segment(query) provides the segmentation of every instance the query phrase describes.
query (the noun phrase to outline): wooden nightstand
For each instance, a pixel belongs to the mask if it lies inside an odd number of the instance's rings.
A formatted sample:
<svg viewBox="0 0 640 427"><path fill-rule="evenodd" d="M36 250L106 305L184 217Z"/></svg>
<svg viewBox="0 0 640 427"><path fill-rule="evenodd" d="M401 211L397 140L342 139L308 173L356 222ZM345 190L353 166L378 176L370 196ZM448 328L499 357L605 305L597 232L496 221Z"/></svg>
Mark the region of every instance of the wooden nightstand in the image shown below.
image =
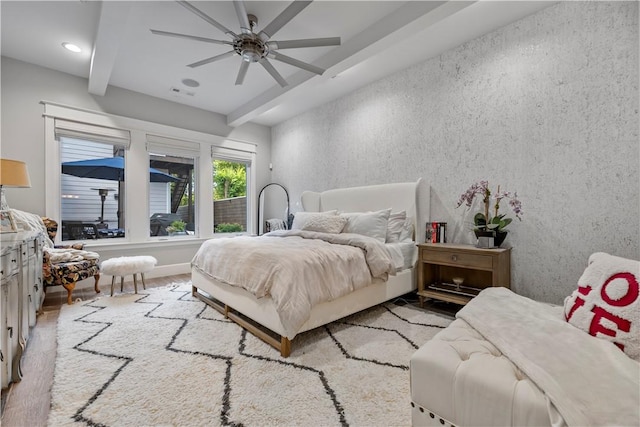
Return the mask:
<svg viewBox="0 0 640 427"><path fill-rule="evenodd" d="M421 307L426 297L463 305L468 302L484 288L500 286L510 288L510 258L511 248L483 249L468 245L441 243L427 243L418 245L419 255L417 266L418 270L417 279L418 294ZM458 287L453 282L454 277L463 279L462 285Z"/></svg>

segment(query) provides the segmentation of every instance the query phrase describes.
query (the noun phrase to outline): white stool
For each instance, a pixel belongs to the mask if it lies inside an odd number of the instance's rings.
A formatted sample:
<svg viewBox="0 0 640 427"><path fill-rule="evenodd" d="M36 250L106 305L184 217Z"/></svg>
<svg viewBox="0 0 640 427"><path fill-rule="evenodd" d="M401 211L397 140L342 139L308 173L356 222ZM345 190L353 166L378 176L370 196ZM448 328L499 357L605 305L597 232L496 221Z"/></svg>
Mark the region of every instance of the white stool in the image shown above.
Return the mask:
<svg viewBox="0 0 640 427"><path fill-rule="evenodd" d="M157 263L157 260L151 256L132 256L130 257L123 257L113 258L103 261L100 267L102 273L112 275L111 290L111 296L113 296L114 287L116 276L120 276L121 292L123 291L124 280L124 276L129 275L133 275L135 293L137 294L137 274L140 274L142 282L143 289L147 289L144 280L144 273L152 270Z"/></svg>

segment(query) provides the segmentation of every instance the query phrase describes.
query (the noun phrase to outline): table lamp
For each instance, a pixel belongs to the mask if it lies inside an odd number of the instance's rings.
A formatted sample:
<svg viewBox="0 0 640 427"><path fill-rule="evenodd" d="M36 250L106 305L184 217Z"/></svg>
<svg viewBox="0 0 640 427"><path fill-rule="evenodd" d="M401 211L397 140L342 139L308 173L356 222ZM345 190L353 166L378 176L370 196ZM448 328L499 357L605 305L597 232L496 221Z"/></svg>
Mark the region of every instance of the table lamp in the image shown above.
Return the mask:
<svg viewBox="0 0 640 427"><path fill-rule="evenodd" d="M31 187L31 185L26 163L21 161L6 159L0 159L0 211L4 211L2 217L2 223L0 227L0 232L7 232L16 231L14 221L5 198L4 187L19 187L26 188Z"/></svg>

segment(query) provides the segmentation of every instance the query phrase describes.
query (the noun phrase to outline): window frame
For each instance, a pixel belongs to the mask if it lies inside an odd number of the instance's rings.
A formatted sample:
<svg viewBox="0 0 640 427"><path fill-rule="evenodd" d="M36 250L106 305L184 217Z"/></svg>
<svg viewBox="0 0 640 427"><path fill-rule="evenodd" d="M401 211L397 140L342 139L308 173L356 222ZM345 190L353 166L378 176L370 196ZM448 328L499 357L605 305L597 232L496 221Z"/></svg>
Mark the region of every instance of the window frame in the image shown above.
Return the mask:
<svg viewBox="0 0 640 427"><path fill-rule="evenodd" d="M126 153L130 144L123 144L117 140L113 139L102 140L98 137L90 137L91 139L85 137L81 134L75 134L69 137L67 133L57 135L58 150L62 165L63 158L64 144L69 143L71 148L66 154L76 157L72 154L81 149L78 144L80 143L89 145L89 149L83 150L84 154L92 154L90 158L65 160L65 161L84 160L88 160L92 158L108 157L93 153L98 153L101 148L96 146L97 143L106 147L103 148L109 147L112 155L115 150L122 151L125 164L125 174L127 169L126 160ZM63 240L64 234L60 232L64 229L64 221L77 221L78 219L72 219L68 216L63 215L63 181L64 174L59 174L60 184L60 205L59 228L58 233L62 242L66 244L77 241L73 239ZM71 177L75 179L74 185L84 187L84 190L91 187L96 187L103 184L98 184L94 182L86 181L87 178ZM109 183L104 185L119 193L119 181L104 180ZM99 213L92 220L87 217L89 216L81 217L80 221L97 224ZM95 192L89 202L82 203L93 205L99 198ZM73 205L68 208L67 213L74 210ZM124 237L113 237L116 239L121 239ZM79 147L74 150L74 146ZM91 188L91 190L96 190L96 188ZM113 219L113 216L107 219ZM111 228L118 228L116 227L108 227ZM87 148L83 146L82 149ZM108 216L109 213L104 214ZM110 192L107 196L111 195ZM118 197L122 196L118 194Z"/></svg>
<svg viewBox="0 0 640 427"><path fill-rule="evenodd" d="M253 220L251 213L253 210L253 202L254 198L251 191L255 186L255 184L251 182L251 178L255 175L252 171L252 161L246 157L243 153L238 153L234 158L234 153L223 155L225 156L214 155L214 149L212 149L212 154L211 161L213 170L213 161L218 160L245 164L246 182L246 213L246 230L242 232L217 232L213 231L216 236L227 236L231 234L241 235L252 234L257 234L254 229ZM215 201L213 198L213 173L212 174L212 190L211 203L215 206ZM215 207L213 211L213 220L215 223Z"/></svg>
<svg viewBox="0 0 640 427"><path fill-rule="evenodd" d="M248 226L247 234L254 234L255 218L256 180L257 144L151 122L45 101L41 101L44 107L45 153L45 215L58 220L61 214L60 191L60 150L59 141L56 136L55 119L63 120L88 126L95 130L102 128L127 131L130 135L130 147L125 152L125 162L128 166L125 171L125 214L126 222L125 237L121 239L100 239L87 242L93 248L142 247L161 246L168 242L172 244L178 241L183 243L198 242L211 238L220 237L220 232L214 235L213 224L213 202L212 157L215 150L223 150L229 154L240 156L245 160L249 159L247 184ZM198 222L198 234L185 239L156 239L149 236L149 218L146 214L149 210L149 180L144 168L139 165L149 165L149 157L146 144L148 134L173 144L176 140L199 146L199 154L196 167L196 199L198 201L195 214ZM145 197L139 197L140 191L144 191ZM60 243L60 234L56 238L56 243ZM108 240L118 240L118 242L108 242Z"/></svg>
<svg viewBox="0 0 640 427"><path fill-rule="evenodd" d="M236 144L233 146L226 144L212 145L210 162L211 171L210 175L212 216L212 229L214 216L213 207L213 160L224 160L246 164L246 183L247 187L246 192L247 230L236 234L243 235L257 235L255 227L257 211L255 202L257 199L257 179L255 171L256 157L255 146L252 152L252 147L248 143ZM224 237L231 233L213 233L217 236Z"/></svg>
<svg viewBox="0 0 640 427"><path fill-rule="evenodd" d="M198 207L202 202L199 198L199 183L200 144L188 141L171 138L168 138L148 133L146 136L146 148L148 156L147 165L150 166L150 158L152 154L157 154L193 159L195 185L196 189L194 196L196 201L195 205L194 218L195 232L191 237L199 237L199 216ZM169 236L150 236L151 240L166 240ZM189 238L189 236L172 236L171 239L180 239ZM150 229L150 218L153 213L149 210L148 221L148 226ZM148 190L147 195L148 200L150 195Z"/></svg>

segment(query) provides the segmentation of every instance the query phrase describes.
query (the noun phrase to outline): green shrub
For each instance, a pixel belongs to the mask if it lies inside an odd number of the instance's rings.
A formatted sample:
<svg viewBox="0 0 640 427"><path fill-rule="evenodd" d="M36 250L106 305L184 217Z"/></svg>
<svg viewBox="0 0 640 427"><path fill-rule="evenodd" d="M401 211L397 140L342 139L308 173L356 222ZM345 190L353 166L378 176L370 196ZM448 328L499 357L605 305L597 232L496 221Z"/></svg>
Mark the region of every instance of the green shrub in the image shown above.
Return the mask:
<svg viewBox="0 0 640 427"><path fill-rule="evenodd" d="M170 233L180 232L184 232L186 227L186 222L185 222L181 220L176 220L172 222L170 226L166 227L166 231Z"/></svg>
<svg viewBox="0 0 640 427"><path fill-rule="evenodd" d="M242 232L243 228L241 224L235 223L220 223L222 224L218 224L215 228L215 232L219 233L238 232Z"/></svg>

